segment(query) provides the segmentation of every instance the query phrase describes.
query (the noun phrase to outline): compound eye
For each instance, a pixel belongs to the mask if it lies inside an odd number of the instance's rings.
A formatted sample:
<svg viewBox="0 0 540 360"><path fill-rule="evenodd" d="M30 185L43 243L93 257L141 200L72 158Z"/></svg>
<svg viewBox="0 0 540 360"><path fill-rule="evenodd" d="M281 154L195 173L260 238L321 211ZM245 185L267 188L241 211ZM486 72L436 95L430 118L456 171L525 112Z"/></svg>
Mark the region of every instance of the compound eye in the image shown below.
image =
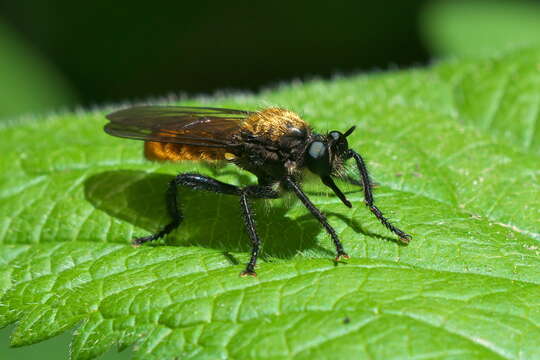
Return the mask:
<svg viewBox="0 0 540 360"><path fill-rule="evenodd" d="M306 159L309 170L316 174L321 175L321 176L330 174L331 170L328 148L326 143L319 141L315 141L310 144L308 149L308 153Z"/></svg>
<svg viewBox="0 0 540 360"><path fill-rule="evenodd" d="M319 141L313 141L308 150L309 156L314 159L318 159L322 158L326 155L327 151L326 145L323 143Z"/></svg>

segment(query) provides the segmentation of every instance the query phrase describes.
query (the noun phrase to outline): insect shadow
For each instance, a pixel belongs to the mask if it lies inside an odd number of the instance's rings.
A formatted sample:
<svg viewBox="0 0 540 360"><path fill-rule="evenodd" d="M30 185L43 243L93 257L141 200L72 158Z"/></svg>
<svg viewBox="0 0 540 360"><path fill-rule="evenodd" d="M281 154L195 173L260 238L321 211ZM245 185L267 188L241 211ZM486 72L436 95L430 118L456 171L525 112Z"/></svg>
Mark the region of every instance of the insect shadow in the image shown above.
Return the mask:
<svg viewBox="0 0 540 360"><path fill-rule="evenodd" d="M164 199L164 191L174 176L165 174L147 173L142 171L124 170L118 170L99 173L88 178L84 183L85 197L96 208L105 212L111 216L130 223L141 229L132 236L142 236L146 233L152 233L159 229L169 221ZM242 221L239 197L181 188L179 192L179 202L184 215L184 220L180 227L165 239L166 245L191 245L222 250L226 254L230 252L250 252L251 246ZM315 219L309 216L291 219L286 216L289 207L286 200L253 200L253 207L256 214L257 228L263 243L263 255L279 258L291 258L299 252L308 249L318 250L327 256L333 252L317 245L317 236L323 229ZM248 176L238 179L242 183L249 183ZM133 239L124 239L127 243Z"/></svg>
<svg viewBox="0 0 540 360"><path fill-rule="evenodd" d="M337 218L348 225L355 233L364 235L370 237L389 242L394 243L400 246L408 246L398 240L394 237L387 236L382 234L373 232L366 229L362 224L362 219L354 218L350 218L340 213L328 211L325 213L327 217L332 218ZM362 182L351 177L347 177L341 180L347 183L358 186L363 186ZM343 193L347 195L364 191L361 189L359 190L348 190ZM312 191L306 191L306 194L316 196L321 194L320 192ZM363 204L359 203L353 205L357 206L361 206ZM368 214L367 216L372 216Z"/></svg>

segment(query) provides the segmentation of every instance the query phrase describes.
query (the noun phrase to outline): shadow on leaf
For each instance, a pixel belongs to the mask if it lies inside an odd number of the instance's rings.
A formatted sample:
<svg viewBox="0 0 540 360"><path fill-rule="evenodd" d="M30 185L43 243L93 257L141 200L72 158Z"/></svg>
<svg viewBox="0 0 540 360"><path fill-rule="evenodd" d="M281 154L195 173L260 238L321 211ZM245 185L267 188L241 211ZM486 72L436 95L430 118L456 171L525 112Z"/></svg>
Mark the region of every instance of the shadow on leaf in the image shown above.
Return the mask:
<svg viewBox="0 0 540 360"><path fill-rule="evenodd" d="M395 243L401 246L408 246L401 242L395 237L383 235L366 230L361 224L361 222L357 219L352 219L352 220L345 216L341 214L335 213L327 213L340 219L346 223L351 227L351 229L357 233L360 233L366 236L386 241Z"/></svg>
<svg viewBox="0 0 540 360"><path fill-rule="evenodd" d="M84 185L86 199L96 207L114 217L130 223L151 233L156 231L168 222L169 218L166 209L164 197L169 182L174 178L170 175L151 173L140 171L119 170L100 173L88 178ZM178 229L165 238L167 245L191 245L233 252L237 251L250 252L251 246L243 224L238 197L180 188L178 199L184 214L184 221ZM273 200L253 200L253 208L256 215L258 232L263 244L263 255L281 258L289 258L301 251L311 248L317 248L316 237L322 228L316 221L302 222L285 217L288 209L281 200L274 200L271 206L268 202ZM144 236L148 233L139 233L135 236Z"/></svg>

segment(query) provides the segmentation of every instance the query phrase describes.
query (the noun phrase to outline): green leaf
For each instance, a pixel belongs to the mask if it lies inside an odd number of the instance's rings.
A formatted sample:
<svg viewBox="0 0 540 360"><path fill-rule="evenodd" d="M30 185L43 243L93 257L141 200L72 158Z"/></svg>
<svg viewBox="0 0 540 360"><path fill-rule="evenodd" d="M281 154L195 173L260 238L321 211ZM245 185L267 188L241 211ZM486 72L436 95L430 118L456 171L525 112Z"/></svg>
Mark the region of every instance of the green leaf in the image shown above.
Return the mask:
<svg viewBox="0 0 540 360"><path fill-rule="evenodd" d="M71 352L73 359L91 359L115 346L121 350L133 345L136 359L187 359L380 358L442 358L531 359L540 357L540 258L540 159L537 127L540 86L540 49L532 49L488 60L449 62L426 69L291 84L253 96L234 96L195 100L188 103L256 109L273 103L297 111L320 131L358 126L349 144L365 156L376 183L376 203L399 226L415 237L408 247L400 246L364 206L361 187L340 183L355 207L348 209L316 181L304 184L309 196L326 213L352 259L335 264L333 244L315 219L293 198L256 202L256 216L264 247L257 278L238 277L250 253L237 198L190 191L181 192L186 221L165 242L135 249L128 244L131 237L155 231L167 221L163 194L167 183L179 171L197 171L234 184L252 184L254 177L231 166L198 163L162 164L143 161L140 142L110 137L100 130L110 109L15 122L1 128L0 225L0 325L18 323L11 340L14 346L28 345L75 328Z"/></svg>
<svg viewBox="0 0 540 360"><path fill-rule="evenodd" d="M452 62L439 66L439 73L444 79L452 84L454 105L459 113L460 121L473 125L497 138L497 140L526 152L540 153L540 129L538 125L540 102L540 94L537 90L540 86L540 64L536 55L537 49L525 49L497 59L490 59L467 63L463 61L459 62Z"/></svg>
<svg viewBox="0 0 540 360"><path fill-rule="evenodd" d="M537 2L518 0L443 0L429 3L422 15L421 28L427 45L433 53L439 56L454 56L481 57L520 48L540 45L540 6Z"/></svg>

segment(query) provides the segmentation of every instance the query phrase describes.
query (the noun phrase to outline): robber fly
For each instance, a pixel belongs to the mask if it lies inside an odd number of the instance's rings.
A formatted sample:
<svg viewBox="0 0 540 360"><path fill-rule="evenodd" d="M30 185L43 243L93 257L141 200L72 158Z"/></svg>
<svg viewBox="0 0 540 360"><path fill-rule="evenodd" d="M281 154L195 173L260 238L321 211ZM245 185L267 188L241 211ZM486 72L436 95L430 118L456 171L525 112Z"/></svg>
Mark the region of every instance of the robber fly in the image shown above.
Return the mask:
<svg viewBox="0 0 540 360"><path fill-rule="evenodd" d="M165 161L204 160L226 160L257 176L258 184L240 187L225 183L197 173L184 173L177 175L170 183L165 197L171 221L159 231L149 236L134 239L133 244L138 245L164 237L180 225L183 219L183 215L177 204L177 187L184 187L223 194L239 196L244 221L252 246L250 259L242 276L256 276L255 270L260 244L251 207L251 199L274 199L280 197L283 190L294 193L331 236L337 252L336 260L348 257L336 233L323 214L311 201L301 188L302 174L305 168L320 177L321 181L335 193L345 206L352 207L350 202L334 182L333 177L342 173L345 161L352 158L356 163L362 181L366 205L385 227L398 236L399 240L406 245L412 237L391 224L374 204L372 186L364 160L356 151L348 148L347 137L355 130L354 126L345 132L331 131L326 134L318 134L294 112L274 107L258 111L249 111L206 107L140 106L118 111L106 116L110 121L104 128L107 133L115 136L143 140L145 157L152 160Z"/></svg>

